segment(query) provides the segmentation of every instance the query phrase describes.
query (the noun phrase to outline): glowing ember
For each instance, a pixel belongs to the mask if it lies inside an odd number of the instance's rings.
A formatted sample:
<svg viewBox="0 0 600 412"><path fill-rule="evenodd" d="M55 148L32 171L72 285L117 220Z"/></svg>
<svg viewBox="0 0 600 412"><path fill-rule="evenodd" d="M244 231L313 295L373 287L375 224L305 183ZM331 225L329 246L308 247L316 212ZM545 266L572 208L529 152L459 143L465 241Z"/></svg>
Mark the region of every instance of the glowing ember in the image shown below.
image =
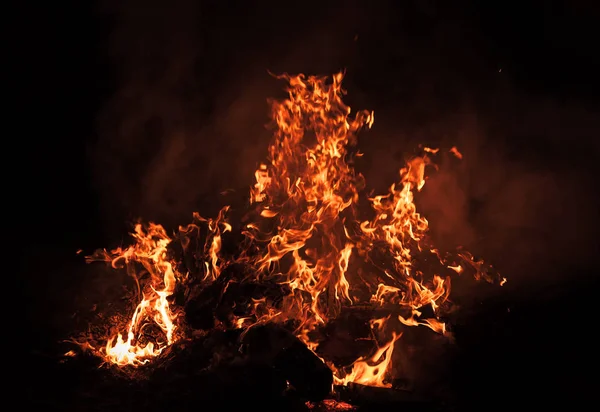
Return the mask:
<svg viewBox="0 0 600 412"><path fill-rule="evenodd" d="M327 411L353 411L357 408L345 402L337 401L331 399L327 399L318 404L311 402L306 402L306 404L309 409L313 409L321 405L325 407Z"/></svg>
<svg viewBox="0 0 600 412"><path fill-rule="evenodd" d="M214 220L194 215L194 223L180 229L172 239L159 224L137 225L133 235L136 243L128 248L97 252L87 259L109 261L115 268L125 265L138 283L140 297L124 335L108 336L106 347L95 352L106 361L120 366L144 364L180 338L180 320L169 299L178 284L188 284L191 274L177 272L180 262L170 259L169 248L173 239L203 270L197 281L206 286L216 280L229 264L240 264L250 269L250 281L277 283L287 292L283 300L253 299L247 315L232 319L233 327L244 329L267 322L294 322L296 336L318 354L318 343L310 338L313 332L333 319L346 307L357 305L394 309L389 316L371 321L371 328L380 343L376 353L358 359L349 367L339 368L324 359L334 372L335 384L358 383L364 385L387 387L394 345L402 336L401 327L425 326L440 334L446 334L446 326L440 318L450 295L450 274L471 273L476 278L502 284L506 281L464 250L443 255L429 243L427 219L417 212L414 197L426 184L426 168L435 166L431 157L439 155L440 149L423 148L421 155L410 159L400 171L399 181L391 186L387 194L367 199L360 196L365 180L351 168L352 158L361 155L351 150L361 129L371 127L375 119L372 112L363 111L351 116L351 109L343 103L342 72L331 78L281 75L288 83L288 98L272 103L272 116L275 128L267 162L261 164L255 174L256 182L250 193L250 209L242 231L246 239L234 259L220 256L222 234L233 229L226 221L227 206ZM365 204L375 213L371 219L360 221L359 214ZM145 331L152 323L160 328L160 334ZM460 160L463 156L454 146L448 152ZM203 247L191 249L198 239L203 239Z"/></svg>

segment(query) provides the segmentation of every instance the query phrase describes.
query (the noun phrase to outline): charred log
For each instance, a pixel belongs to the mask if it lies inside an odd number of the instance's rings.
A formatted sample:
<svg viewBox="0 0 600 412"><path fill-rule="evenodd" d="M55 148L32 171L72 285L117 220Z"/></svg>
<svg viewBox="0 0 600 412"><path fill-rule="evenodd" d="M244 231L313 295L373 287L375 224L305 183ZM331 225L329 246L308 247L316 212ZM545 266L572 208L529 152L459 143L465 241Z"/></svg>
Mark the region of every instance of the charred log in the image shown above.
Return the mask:
<svg viewBox="0 0 600 412"><path fill-rule="evenodd" d="M379 410L386 405L392 405L396 408L402 409L402 411L439 411L443 410L443 406L430 401L424 400L410 392L389 388L385 388L368 386L352 383L346 386L335 386L334 390L338 395L339 400L358 406L360 411L371 410Z"/></svg>
<svg viewBox="0 0 600 412"><path fill-rule="evenodd" d="M243 340L244 350L248 355L271 365L287 380L298 396L306 400L317 402L325 399L331 391L333 380L332 371L303 343L290 332L282 327L277 325L270 324L250 329Z"/></svg>
<svg viewBox="0 0 600 412"><path fill-rule="evenodd" d="M190 405L196 405L200 402L212 405L218 404L224 409L255 404L283 408L280 404L285 402L284 395L287 386L286 380L274 366L265 362L263 358L239 352L241 330L229 331L214 330L191 341L174 345L174 349L154 373L149 381L150 391L156 398L160 405L158 410L188 410Z"/></svg>
<svg viewBox="0 0 600 412"><path fill-rule="evenodd" d="M246 272L245 266L240 264L235 264L227 267L215 281L203 287L192 291L185 306L186 321L188 325L195 329L207 330L212 329L215 325L215 313L220 304L223 297L231 283L239 282L244 276Z"/></svg>
<svg viewBox="0 0 600 412"><path fill-rule="evenodd" d="M260 300L264 300L272 307L278 307L285 296L291 293L286 285L282 285L273 280L266 280L256 281L245 265L241 264L232 264L225 269L216 280L193 294L188 300L185 306L186 323L194 329L209 330L215 326L215 320L230 328L235 327L233 321L234 317L245 317L255 315L255 303Z"/></svg>
<svg viewBox="0 0 600 412"><path fill-rule="evenodd" d="M229 326L233 326L230 322L233 315L240 317L256 315L255 310L255 303L261 300L268 303L270 307L278 307L283 299L289 292L286 287L271 281L253 282L255 281L244 281L240 282L232 281L228 285L215 311L215 315L218 320Z"/></svg>

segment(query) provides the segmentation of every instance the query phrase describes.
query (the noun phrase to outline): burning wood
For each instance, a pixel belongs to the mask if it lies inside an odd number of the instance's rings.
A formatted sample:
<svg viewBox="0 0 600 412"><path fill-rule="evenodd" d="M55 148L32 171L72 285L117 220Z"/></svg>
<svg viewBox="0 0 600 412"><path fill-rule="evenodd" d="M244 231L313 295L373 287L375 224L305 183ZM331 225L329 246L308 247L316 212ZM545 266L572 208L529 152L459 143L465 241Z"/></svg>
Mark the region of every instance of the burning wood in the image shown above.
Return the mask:
<svg viewBox="0 0 600 412"><path fill-rule="evenodd" d="M387 194L367 198L363 195L364 178L353 170L350 159L360 154L352 150L360 130L373 126L374 112L362 111L350 117L351 109L343 103L342 72L331 78L281 75L287 82L288 98L272 103L274 135L267 162L259 165L247 207L234 211L243 218L229 220L230 206L225 206L215 219L206 219L195 213L192 222L170 237L160 224L135 225L133 246L94 253L87 261L107 261L115 268L125 268L138 284L137 303L130 321L123 331L107 337L103 347L91 350L107 363L123 367L137 367L166 356L165 348L215 329L234 331L253 360L260 359L266 369L285 379L305 400L323 400L334 384L391 387L390 374L395 343L402 338L403 327L424 326L440 334L447 333L443 318L453 305L449 299L451 276L468 273L493 283L506 281L464 250L442 254L429 242L427 219L418 212L413 198L426 184L426 171L435 166L433 157L444 155L442 150L425 148L401 168L399 182L391 186ZM339 365L320 350L327 337L327 326L348 311L360 312L369 335L371 354L355 352L353 362ZM367 393L369 389L348 389L353 400ZM360 220L366 206L374 217ZM455 146L446 152L462 158ZM223 249L224 242L237 246Z"/></svg>

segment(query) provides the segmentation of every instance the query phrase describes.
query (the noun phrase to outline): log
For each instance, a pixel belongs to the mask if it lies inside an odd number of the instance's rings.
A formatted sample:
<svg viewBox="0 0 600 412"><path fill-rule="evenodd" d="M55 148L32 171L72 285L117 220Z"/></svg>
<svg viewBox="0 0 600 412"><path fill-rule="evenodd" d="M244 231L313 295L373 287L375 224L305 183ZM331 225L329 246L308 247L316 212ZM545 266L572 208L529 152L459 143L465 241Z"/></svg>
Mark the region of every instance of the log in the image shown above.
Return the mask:
<svg viewBox="0 0 600 412"><path fill-rule="evenodd" d="M239 348L241 330L227 331L213 330L205 335L181 344L176 344L177 348L172 358L155 368L149 383L148 392L155 397L154 403L158 405L160 410L183 410L190 405L203 404L218 405L227 410L237 409L251 405L268 405L276 410L280 409L278 405L284 401L284 393L287 387L286 380L278 370L258 357L240 353Z"/></svg>
<svg viewBox="0 0 600 412"><path fill-rule="evenodd" d="M186 303L185 310L186 321L188 325L195 329L208 330L213 328L215 324L215 313L221 303L230 283L239 281L243 276L245 272L245 265L237 264L229 266L216 280L199 290L194 291Z"/></svg>
<svg viewBox="0 0 600 412"><path fill-rule="evenodd" d="M273 366L291 386L296 395L308 401L319 402L326 398L331 392L333 381L332 371L302 342L290 332L281 326L273 324L269 324L251 328L243 339L244 352L249 356L262 361Z"/></svg>
<svg viewBox="0 0 600 412"><path fill-rule="evenodd" d="M227 287L215 311L215 315L218 320L231 327L228 322L233 314L239 317L250 316L254 314L254 299L257 300L264 298L273 306L277 306L287 292L286 287L273 282L266 281L262 282L246 281L241 282L230 282Z"/></svg>
<svg viewBox="0 0 600 412"><path fill-rule="evenodd" d="M438 403L423 399L409 391L399 390L391 388L372 387L353 383L351 383L346 386L337 385L333 388L340 400L358 406L361 411L366 410L370 407L377 409L387 406L401 409L403 411L442 411L444 408Z"/></svg>

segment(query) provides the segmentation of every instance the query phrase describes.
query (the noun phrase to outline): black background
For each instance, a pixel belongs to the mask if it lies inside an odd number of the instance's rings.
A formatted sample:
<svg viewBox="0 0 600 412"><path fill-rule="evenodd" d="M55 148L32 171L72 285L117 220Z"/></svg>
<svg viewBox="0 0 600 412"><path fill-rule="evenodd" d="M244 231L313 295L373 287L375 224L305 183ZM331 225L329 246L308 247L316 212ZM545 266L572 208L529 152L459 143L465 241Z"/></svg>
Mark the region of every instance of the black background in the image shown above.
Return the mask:
<svg viewBox="0 0 600 412"><path fill-rule="evenodd" d="M18 68L16 108L23 114L14 137L26 172L15 178L16 240L22 253L18 266L27 304L27 354L47 354L77 327L73 316L100 301L115 298L115 280L105 279L108 285L100 289L75 251L114 246L125 239L131 219L157 220L172 228L187 221L193 210L209 215L219 206L218 192L229 187L242 190L250 185L255 165L266 155L268 98L281 96L281 86L266 71L327 74L346 68L347 100L353 108L376 110L375 128L358 139L366 158L361 167L369 185L380 192L393 182L403 159L420 143L449 147L456 144L466 157L460 167L443 169L426 187L419 204L431 221L432 233L443 247L463 244L494 263L510 281L502 290L472 297L463 339L457 341L462 354L455 368L464 398L493 405L564 401L578 402L592 394L593 332L598 211L595 174L598 162L600 127L599 59L596 43L600 13L593 1L456 2L410 1L293 3L264 1L258 6L243 2L133 1L125 2L83 2L62 8L54 5L32 7L18 15L11 27L18 54L12 62Z"/></svg>

